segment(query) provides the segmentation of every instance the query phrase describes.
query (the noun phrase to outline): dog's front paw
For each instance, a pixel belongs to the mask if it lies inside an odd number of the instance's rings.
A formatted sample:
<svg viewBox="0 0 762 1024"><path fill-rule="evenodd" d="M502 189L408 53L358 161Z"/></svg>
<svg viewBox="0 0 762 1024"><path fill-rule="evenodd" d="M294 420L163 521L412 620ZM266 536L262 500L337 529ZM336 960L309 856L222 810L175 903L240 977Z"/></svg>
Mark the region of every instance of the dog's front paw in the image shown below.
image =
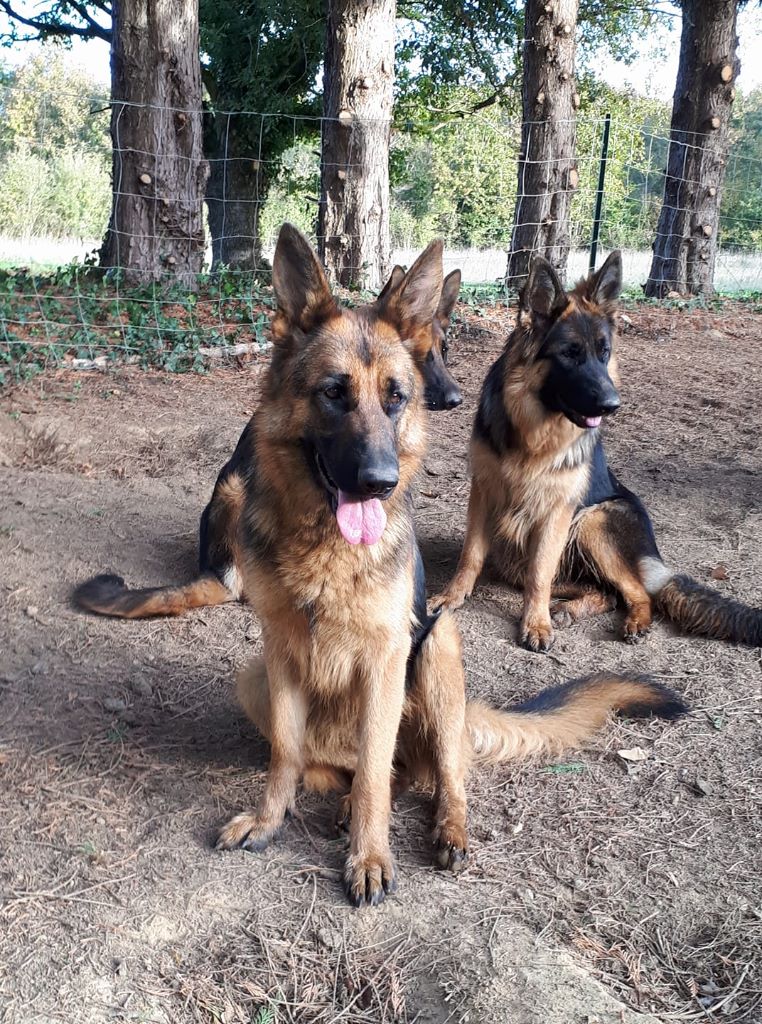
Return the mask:
<svg viewBox="0 0 762 1024"><path fill-rule="evenodd" d="M651 607L647 602L629 607L624 626L624 641L630 644L636 644L644 640L650 631L652 624Z"/></svg>
<svg viewBox="0 0 762 1024"><path fill-rule="evenodd" d="M527 649L535 653L547 653L553 645L555 638L550 620L526 619L521 624L521 644Z"/></svg>
<svg viewBox="0 0 762 1024"><path fill-rule="evenodd" d="M240 848L256 852L264 850L274 835L277 828L265 826L254 814L240 814L231 819L219 832L215 845L216 849L221 850Z"/></svg>
<svg viewBox="0 0 762 1024"><path fill-rule="evenodd" d="M350 854L345 865L345 886L349 900L355 907L376 906L382 902L387 894L393 894L396 889L396 871L390 852L365 855Z"/></svg>

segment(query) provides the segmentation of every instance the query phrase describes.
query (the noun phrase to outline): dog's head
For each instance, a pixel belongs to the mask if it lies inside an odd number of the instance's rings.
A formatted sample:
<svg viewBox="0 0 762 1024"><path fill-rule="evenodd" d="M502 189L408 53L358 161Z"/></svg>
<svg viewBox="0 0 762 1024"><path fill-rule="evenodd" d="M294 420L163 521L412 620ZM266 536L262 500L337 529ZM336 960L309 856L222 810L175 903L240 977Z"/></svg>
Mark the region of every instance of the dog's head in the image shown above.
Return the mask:
<svg viewBox="0 0 762 1024"><path fill-rule="evenodd" d="M564 290L553 267L543 258L534 259L520 304L531 316L530 344L532 358L545 369L537 394L547 411L561 413L581 429L598 428L603 417L617 411L620 406L620 397L611 375L613 370L612 349L615 332L615 302L621 290L622 269L620 251L614 251L598 271L582 281L569 294Z"/></svg>
<svg viewBox="0 0 762 1024"><path fill-rule="evenodd" d="M268 384L268 401L280 410L270 426L287 443L298 443L308 463L313 482L336 514L341 533L349 543L375 543L383 532L387 517L382 503L398 490L407 487L418 464L423 444L421 389L414 362L403 341L434 318L442 289L442 242L433 242L385 300L353 309L341 309L332 294L322 267L307 240L291 224L281 227L273 262L273 285L278 308L273 323L274 354Z"/></svg>
<svg viewBox="0 0 762 1024"><path fill-rule="evenodd" d="M427 410L441 411L454 409L462 403L462 396L458 385L447 368L449 346L447 336L453 310L458 297L461 283L461 270L454 270L445 277L435 315L429 324L412 325L410 334L405 340L424 382L424 400ZM395 265L390 278L378 296L377 303L382 306L391 299L396 289L400 287L406 276L402 267Z"/></svg>

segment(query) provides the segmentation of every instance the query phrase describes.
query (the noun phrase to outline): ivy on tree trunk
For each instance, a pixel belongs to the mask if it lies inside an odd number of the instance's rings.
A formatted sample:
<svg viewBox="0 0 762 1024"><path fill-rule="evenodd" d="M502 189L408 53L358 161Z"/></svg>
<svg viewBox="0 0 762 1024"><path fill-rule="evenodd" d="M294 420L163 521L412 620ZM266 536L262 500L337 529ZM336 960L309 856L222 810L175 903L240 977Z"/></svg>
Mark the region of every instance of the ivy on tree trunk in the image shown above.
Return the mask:
<svg viewBox="0 0 762 1024"><path fill-rule="evenodd" d="M389 191L389 148L393 100L395 0L328 0L324 73L324 120L322 128L321 193L318 236L320 254L332 278L343 286L377 288L386 280L390 262Z"/></svg>
<svg viewBox="0 0 762 1024"><path fill-rule="evenodd" d="M202 152L201 84L197 0L114 0L111 60L111 121L113 190L112 211L100 255L101 267L119 269L126 284L141 285L167 279L192 289L201 270L204 256L203 203L208 167Z"/></svg>
<svg viewBox="0 0 762 1024"><path fill-rule="evenodd" d="M736 32L737 0L683 0L681 47L673 107L663 203L658 223L650 275L643 289L648 297L663 297L671 292L704 296L712 293L717 247L721 196L726 171L730 117L735 92L734 83L740 70Z"/></svg>
<svg viewBox="0 0 762 1024"><path fill-rule="evenodd" d="M518 186L513 229L506 273L506 285L517 288L527 275L532 256L537 253L544 257L564 276L570 246L569 215L572 196L579 180L575 157L575 120L580 101L574 83L575 37L579 0L529 0L526 5L522 96L523 112L521 147L518 164Z"/></svg>

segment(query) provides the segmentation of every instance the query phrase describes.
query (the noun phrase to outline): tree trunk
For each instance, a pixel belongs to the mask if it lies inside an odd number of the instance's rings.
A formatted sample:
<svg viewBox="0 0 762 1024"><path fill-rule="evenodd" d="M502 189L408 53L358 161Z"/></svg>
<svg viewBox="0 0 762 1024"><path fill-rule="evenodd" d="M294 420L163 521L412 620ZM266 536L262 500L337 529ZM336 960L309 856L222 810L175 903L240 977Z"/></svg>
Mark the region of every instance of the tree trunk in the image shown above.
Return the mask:
<svg viewBox="0 0 762 1024"><path fill-rule="evenodd" d="M204 257L203 200L208 168L202 150L201 85L199 53L198 0L114 0L111 61L113 201L110 221L100 254L101 267L121 269L125 284L140 285L166 279L194 288Z"/></svg>
<svg viewBox="0 0 762 1024"><path fill-rule="evenodd" d="M389 196L389 147L393 100L395 0L328 0L324 85L324 115L321 158L321 196L318 233L319 251L331 277L343 286L378 289L388 275L390 260Z"/></svg>
<svg viewBox="0 0 762 1024"><path fill-rule="evenodd" d="M518 186L513 230L506 272L506 285L517 288L527 275L532 256L537 253L545 257L564 277L570 245L569 213L573 192L579 183L575 155L575 120L579 102L574 80L575 40L578 0L528 0L526 10L522 101L523 105L522 139L518 165Z"/></svg>
<svg viewBox="0 0 762 1024"><path fill-rule="evenodd" d="M210 172L206 190L209 229L212 247L212 271L224 266L237 270L254 271L262 268L263 264L259 234L260 214L267 195L263 156L237 128L235 114L207 115L208 128L205 132L205 150L210 162Z"/></svg>
<svg viewBox="0 0 762 1024"><path fill-rule="evenodd" d="M659 218L650 273L644 288L647 297L662 297L673 291L695 295L712 293L718 236L721 195L726 169L730 118L735 89L733 84L740 70L736 31L737 0L683 0L681 47L671 124L670 143L662 209Z"/></svg>

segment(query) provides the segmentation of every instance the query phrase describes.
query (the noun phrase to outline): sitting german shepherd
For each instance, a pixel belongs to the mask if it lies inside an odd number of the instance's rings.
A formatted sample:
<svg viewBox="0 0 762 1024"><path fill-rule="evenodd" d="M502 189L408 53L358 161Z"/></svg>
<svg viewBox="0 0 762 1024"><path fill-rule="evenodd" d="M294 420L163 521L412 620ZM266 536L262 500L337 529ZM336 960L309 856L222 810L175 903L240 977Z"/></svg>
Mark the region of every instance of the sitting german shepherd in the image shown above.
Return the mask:
<svg viewBox="0 0 762 1024"><path fill-rule="evenodd" d="M131 618L180 615L189 610L240 600L243 595L238 538L238 529L250 459L253 430L253 420L244 428L233 454L218 475L212 495L201 516L199 534L199 574L190 584L129 590L120 576L103 574L85 582L75 589L71 599L81 608L102 615ZM414 324L405 342L424 381L424 405L431 411L451 410L461 405L462 399L458 385L447 368L448 344L446 335L461 285L461 270L453 270L444 280L434 317L428 324ZM406 274L402 266L395 266L377 301L380 305L389 302L393 293L401 287Z"/></svg>
<svg viewBox="0 0 762 1024"><path fill-rule="evenodd" d="M545 652L553 645L552 619L559 626L612 609L617 601L610 588L622 595L627 611L623 637L631 643L642 639L651 627L654 604L686 631L753 645L762 645L762 612L731 600L666 567L658 551L650 518L640 499L620 483L607 464L599 432L602 419L620 408L616 363L612 348L615 338L615 303L621 289L621 255L614 251L599 270L566 294L552 266L541 258L535 260L522 296L516 327L484 381L471 440L472 481L465 542L455 576L433 605L458 608L472 591L490 549L494 547L502 574L525 591L520 641L532 651ZM567 600L550 608L551 595Z"/></svg>
<svg viewBox="0 0 762 1024"><path fill-rule="evenodd" d="M508 713L466 701L459 633L450 612L427 615L423 568L413 526L411 488L425 450L423 383L404 341L432 322L442 288L442 244L436 241L418 258L399 288L369 306L341 310L307 241L292 225L282 226L272 265L277 311L273 323L273 358L264 381L261 403L253 419L238 542L244 588L262 625L263 656L238 675L238 693L245 711L271 745L271 762L257 811L236 815L219 833L218 848L263 849L275 834L294 802L299 783L322 790L349 788L350 844L344 879L353 904L378 904L396 885L388 834L393 770L398 780L431 785L435 795L435 860L443 867L459 872L467 856L465 776L470 759L500 761L580 742L602 724L610 710L675 717L685 710L679 699L659 685L643 679L599 675L550 690Z"/></svg>

